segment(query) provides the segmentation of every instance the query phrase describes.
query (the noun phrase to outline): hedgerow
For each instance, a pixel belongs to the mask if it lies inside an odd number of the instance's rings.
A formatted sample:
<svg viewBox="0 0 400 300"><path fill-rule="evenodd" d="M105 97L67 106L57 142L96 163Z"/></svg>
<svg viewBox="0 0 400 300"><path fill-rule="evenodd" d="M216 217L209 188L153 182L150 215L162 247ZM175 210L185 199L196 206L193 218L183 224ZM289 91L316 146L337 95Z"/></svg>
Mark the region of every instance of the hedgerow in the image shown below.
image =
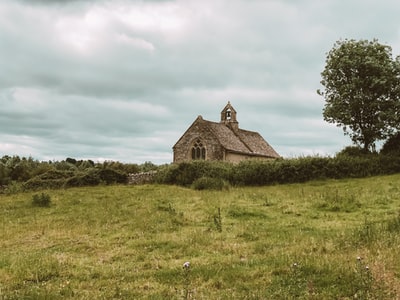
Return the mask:
<svg viewBox="0 0 400 300"><path fill-rule="evenodd" d="M400 172L400 156L395 156L375 155L369 154L364 156L339 155L335 157L327 157L311 156L288 159L282 159L265 161L257 160L248 160L235 164L219 162L199 161L181 163L177 165L173 164L165 167L159 171L157 178L157 182L162 183L189 186L202 177L223 179L232 185L244 186L249 185L267 185L291 183L299 183L314 180L349 178L358 178L379 175L391 174Z"/></svg>
<svg viewBox="0 0 400 300"><path fill-rule="evenodd" d="M7 156L0 159L0 193L9 193L13 191L26 190L52 189L85 186L92 186L100 184L126 184L129 171L152 170L156 171L154 182L162 184L171 184L196 188L210 188L214 185L213 181L223 182L232 186L250 186L292 183L300 183L312 180L351 178L358 178L377 175L387 175L400 172L400 155L393 153L389 154L366 153L355 147L348 147L333 157L307 156L287 159L265 160L247 160L236 164L217 161L196 161L158 166L148 163L140 166L115 162L94 163L90 161L75 161L71 159L60 162L38 162L31 158L27 159Z"/></svg>
<svg viewBox="0 0 400 300"><path fill-rule="evenodd" d="M159 169L156 176L155 181L159 183L170 184L174 184L184 186L189 186L193 184L193 182L200 178L204 177L213 178L223 179L229 181L230 175L232 171L232 164L224 162L202 161L194 161L192 162L187 162L165 166Z"/></svg>

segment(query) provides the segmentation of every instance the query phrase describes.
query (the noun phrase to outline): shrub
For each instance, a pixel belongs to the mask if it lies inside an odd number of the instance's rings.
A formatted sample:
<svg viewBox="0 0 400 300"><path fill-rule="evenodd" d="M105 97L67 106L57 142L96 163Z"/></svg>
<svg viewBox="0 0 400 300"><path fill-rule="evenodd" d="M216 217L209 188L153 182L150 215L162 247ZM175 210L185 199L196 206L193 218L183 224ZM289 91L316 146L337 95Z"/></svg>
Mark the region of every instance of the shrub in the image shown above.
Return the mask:
<svg viewBox="0 0 400 300"><path fill-rule="evenodd" d="M94 173L90 173L92 174L77 175L66 180L64 187L75 187L90 186L94 186L100 184L101 182L100 178Z"/></svg>
<svg viewBox="0 0 400 300"><path fill-rule="evenodd" d="M60 161L62 162L56 162L52 165L56 168L55 169L63 171L76 171L77 169L77 167L73 164L69 163L65 161Z"/></svg>
<svg viewBox="0 0 400 300"><path fill-rule="evenodd" d="M231 183L239 185L256 185L271 184L276 182L276 167L279 162L275 161L265 161L250 160L241 162L233 167L231 179Z"/></svg>
<svg viewBox="0 0 400 300"><path fill-rule="evenodd" d="M93 175L97 177L103 182L107 184L123 183L127 183L128 178L126 174L112 169L99 169L101 170L96 170Z"/></svg>
<svg viewBox="0 0 400 300"><path fill-rule="evenodd" d="M48 189L55 189L62 188L65 183L65 179L52 179L44 180L37 177L35 177L22 184L24 190L30 190L35 191L33 190Z"/></svg>
<svg viewBox="0 0 400 300"><path fill-rule="evenodd" d="M400 132L395 135L391 137L384 143L380 152L381 154L388 155L400 155Z"/></svg>
<svg viewBox="0 0 400 300"><path fill-rule="evenodd" d="M174 184L185 186L190 186L198 179L202 177L219 178L228 181L230 177L230 175L232 168L232 164L226 162L208 161L195 161L191 162L185 162L178 164L172 164L158 169L155 181L159 183Z"/></svg>
<svg viewBox="0 0 400 300"><path fill-rule="evenodd" d="M13 181L7 185L3 187L0 189L0 193L4 193L9 195L14 194L16 194L24 191L25 188L22 186L24 185L19 182Z"/></svg>
<svg viewBox="0 0 400 300"><path fill-rule="evenodd" d="M193 182L192 187L193 188L197 190L220 190L227 189L229 185L226 181L221 178L202 177L197 179Z"/></svg>
<svg viewBox="0 0 400 300"><path fill-rule="evenodd" d="M73 177L74 173L75 172L69 171L53 170L49 170L49 171L34 177L30 179L23 184L23 188L26 190L52 189L57 189L63 187L65 183L68 178Z"/></svg>
<svg viewBox="0 0 400 300"><path fill-rule="evenodd" d="M165 165L159 168L155 176L154 180L156 183L163 184L175 184L175 179L177 171L179 165L177 164L172 164L168 165Z"/></svg>
<svg viewBox="0 0 400 300"><path fill-rule="evenodd" d="M363 156L367 154L368 154L365 150L358 146L347 146L339 152L338 151L337 156L344 156L342 155L349 156L353 156L351 157L359 156Z"/></svg>
<svg viewBox="0 0 400 300"><path fill-rule="evenodd" d="M40 193L42 194L37 194L33 195L32 200L32 204L33 206L42 207L49 207L51 203L51 199L50 195L45 193Z"/></svg>
<svg viewBox="0 0 400 300"><path fill-rule="evenodd" d="M73 176L74 172L70 171L66 171L58 170L52 169L54 170L48 170L48 171L37 176L36 177L42 180L48 180L61 179L65 179Z"/></svg>
<svg viewBox="0 0 400 300"><path fill-rule="evenodd" d="M0 160L0 186L3 185L7 185L11 180L10 175L9 177L10 172L9 168L2 162Z"/></svg>

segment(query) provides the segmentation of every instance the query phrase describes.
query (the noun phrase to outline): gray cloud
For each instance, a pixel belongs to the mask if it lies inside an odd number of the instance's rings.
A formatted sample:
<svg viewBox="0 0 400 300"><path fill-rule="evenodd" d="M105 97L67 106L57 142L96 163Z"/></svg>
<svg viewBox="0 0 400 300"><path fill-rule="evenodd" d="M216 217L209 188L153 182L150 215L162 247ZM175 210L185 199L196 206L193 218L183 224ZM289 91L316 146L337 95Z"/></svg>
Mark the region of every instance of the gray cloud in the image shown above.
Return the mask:
<svg viewBox="0 0 400 300"><path fill-rule="evenodd" d="M400 4L393 0L341 3L337 1L246 1L242 0L198 1L130 1L126 0L110 1L22 1L5 0L0 3L0 106L0 155L9 154L31 155L40 159L61 159L69 156L78 158L107 159L135 162L151 161L160 163L172 161L172 146L198 115L210 120L218 121L220 111L229 99L238 112L241 128L258 131L283 155L290 156L319 153L332 154L351 142L339 129L322 121L323 99L316 94L326 55L337 39L344 38L377 38L400 52L398 16L400 12Z"/></svg>

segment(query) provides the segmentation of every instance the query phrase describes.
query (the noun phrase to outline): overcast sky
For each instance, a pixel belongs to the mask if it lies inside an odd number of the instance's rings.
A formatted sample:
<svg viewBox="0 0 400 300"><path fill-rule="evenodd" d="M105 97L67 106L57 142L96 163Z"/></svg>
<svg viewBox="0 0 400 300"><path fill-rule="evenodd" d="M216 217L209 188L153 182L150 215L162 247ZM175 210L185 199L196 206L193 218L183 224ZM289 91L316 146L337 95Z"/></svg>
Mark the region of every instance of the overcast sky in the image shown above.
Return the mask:
<svg viewBox="0 0 400 300"><path fill-rule="evenodd" d="M400 54L400 2L396 0L162 0L143 1L113 0L0 0L0 156L9 155L31 156L40 160L60 160L70 157L97 161L112 160L135 163L150 161L157 164L172 162L172 147L199 114L209 121L219 121L221 111L228 101L234 106L240 128L259 132L283 157L294 157L306 155L333 155L352 142L341 129L323 121L322 112L325 100L317 94L327 53L338 39L377 39L381 43L392 45L394 57Z"/></svg>

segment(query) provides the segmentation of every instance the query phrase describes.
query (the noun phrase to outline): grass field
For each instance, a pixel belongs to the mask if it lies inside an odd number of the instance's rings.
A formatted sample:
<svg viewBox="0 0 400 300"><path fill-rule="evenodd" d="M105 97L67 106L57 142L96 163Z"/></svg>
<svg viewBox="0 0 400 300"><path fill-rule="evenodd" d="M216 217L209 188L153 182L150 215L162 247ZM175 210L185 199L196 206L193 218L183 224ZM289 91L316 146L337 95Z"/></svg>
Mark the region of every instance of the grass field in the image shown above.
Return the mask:
<svg viewBox="0 0 400 300"><path fill-rule="evenodd" d="M13 195L0 195L0 299L290 299L400 299L400 175L360 179L312 182L303 184L234 188L222 191L197 191L180 187L156 185L130 186L107 186L43 191L52 197L50 207L32 207L33 193L21 193ZM183 267L185 262L189 262L191 267Z"/></svg>

